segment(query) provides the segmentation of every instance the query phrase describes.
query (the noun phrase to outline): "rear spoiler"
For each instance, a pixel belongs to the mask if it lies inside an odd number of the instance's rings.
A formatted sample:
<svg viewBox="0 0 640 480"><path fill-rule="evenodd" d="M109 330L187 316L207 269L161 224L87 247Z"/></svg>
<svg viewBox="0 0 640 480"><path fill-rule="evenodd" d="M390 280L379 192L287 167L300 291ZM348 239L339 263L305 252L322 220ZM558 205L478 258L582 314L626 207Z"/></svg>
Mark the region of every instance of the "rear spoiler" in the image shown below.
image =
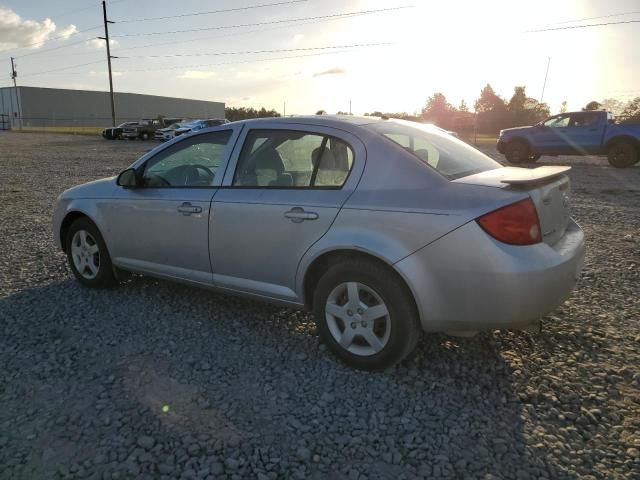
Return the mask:
<svg viewBox="0 0 640 480"><path fill-rule="evenodd" d="M493 169L454 180L453 183L470 184L495 187L520 186L542 182L546 182L567 172L572 167L566 166L542 166L537 168L532 169L517 167L505 167Z"/></svg>
<svg viewBox="0 0 640 480"><path fill-rule="evenodd" d="M547 181L564 173L572 168L569 166L542 166L534 169L518 168L508 168L503 169L504 175L500 180L503 183L514 185L536 183L543 180Z"/></svg>

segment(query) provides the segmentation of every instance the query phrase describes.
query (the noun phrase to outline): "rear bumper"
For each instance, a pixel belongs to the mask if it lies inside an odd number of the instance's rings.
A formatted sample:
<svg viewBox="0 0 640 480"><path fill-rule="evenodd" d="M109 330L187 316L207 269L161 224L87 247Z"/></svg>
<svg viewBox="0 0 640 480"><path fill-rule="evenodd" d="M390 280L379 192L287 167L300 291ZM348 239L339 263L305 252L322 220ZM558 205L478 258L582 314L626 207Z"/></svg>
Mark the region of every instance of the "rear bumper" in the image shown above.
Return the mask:
<svg viewBox="0 0 640 480"><path fill-rule="evenodd" d="M396 268L405 278L414 292L424 331L472 330L488 330L502 328L519 328L524 327L555 308L568 298L575 285L582 268L585 249L583 232L575 222L571 221L565 234L553 247L543 243L531 246L513 246L500 243L489 236L474 222L470 222L396 264Z"/></svg>

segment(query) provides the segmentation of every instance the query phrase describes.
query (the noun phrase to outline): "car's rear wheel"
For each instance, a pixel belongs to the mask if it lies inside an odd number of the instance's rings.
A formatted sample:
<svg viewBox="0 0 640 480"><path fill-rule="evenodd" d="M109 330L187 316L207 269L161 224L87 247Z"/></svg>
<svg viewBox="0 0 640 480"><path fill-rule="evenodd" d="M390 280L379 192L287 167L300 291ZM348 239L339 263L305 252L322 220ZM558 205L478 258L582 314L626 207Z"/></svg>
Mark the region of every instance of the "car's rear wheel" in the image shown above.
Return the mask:
<svg viewBox="0 0 640 480"><path fill-rule="evenodd" d="M92 288L109 288L117 283L108 251L105 243L97 227L88 218L79 218L72 224L67 233L66 240L66 251L70 267L75 277L82 285Z"/></svg>
<svg viewBox="0 0 640 480"><path fill-rule="evenodd" d="M616 142L610 146L607 152L610 165L617 168L624 168L632 166L639 161L638 148L630 142L622 140Z"/></svg>
<svg viewBox="0 0 640 480"><path fill-rule="evenodd" d="M336 355L346 363L357 368L369 370L381 370L392 366L404 359L415 347L421 331L413 298L400 278L393 272L372 262L364 261L348 261L331 266L320 279L317 285L313 300L314 312L321 338Z"/></svg>

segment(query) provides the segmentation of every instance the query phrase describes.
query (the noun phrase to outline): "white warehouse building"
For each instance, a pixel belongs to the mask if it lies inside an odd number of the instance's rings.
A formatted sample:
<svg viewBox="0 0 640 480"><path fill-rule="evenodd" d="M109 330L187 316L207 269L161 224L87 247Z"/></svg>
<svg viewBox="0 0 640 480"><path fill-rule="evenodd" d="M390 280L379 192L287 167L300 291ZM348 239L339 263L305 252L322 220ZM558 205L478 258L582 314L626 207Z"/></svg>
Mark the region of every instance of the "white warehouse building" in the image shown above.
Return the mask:
<svg viewBox="0 0 640 480"><path fill-rule="evenodd" d="M0 88L0 129L14 128L71 127L98 127L111 125L111 108L109 92L17 86ZM135 121L145 118L169 117L190 118L225 118L225 104L221 102L207 101L131 93L115 92L114 96L116 124L128 121Z"/></svg>

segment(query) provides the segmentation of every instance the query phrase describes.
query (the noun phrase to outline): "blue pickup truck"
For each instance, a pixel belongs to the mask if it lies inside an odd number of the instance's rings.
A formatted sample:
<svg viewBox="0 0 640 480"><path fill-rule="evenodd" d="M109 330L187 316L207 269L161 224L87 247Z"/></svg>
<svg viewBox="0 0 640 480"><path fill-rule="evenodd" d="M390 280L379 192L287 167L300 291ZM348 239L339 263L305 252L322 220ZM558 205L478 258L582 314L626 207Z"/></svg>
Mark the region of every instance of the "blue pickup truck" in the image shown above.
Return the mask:
<svg viewBox="0 0 640 480"><path fill-rule="evenodd" d="M606 155L610 164L615 167L631 167L640 160L640 125L624 124L616 124L611 114L605 111L567 112L553 116L533 126L511 128L500 131L496 149L504 155L509 162L514 164L534 162L542 155Z"/></svg>

